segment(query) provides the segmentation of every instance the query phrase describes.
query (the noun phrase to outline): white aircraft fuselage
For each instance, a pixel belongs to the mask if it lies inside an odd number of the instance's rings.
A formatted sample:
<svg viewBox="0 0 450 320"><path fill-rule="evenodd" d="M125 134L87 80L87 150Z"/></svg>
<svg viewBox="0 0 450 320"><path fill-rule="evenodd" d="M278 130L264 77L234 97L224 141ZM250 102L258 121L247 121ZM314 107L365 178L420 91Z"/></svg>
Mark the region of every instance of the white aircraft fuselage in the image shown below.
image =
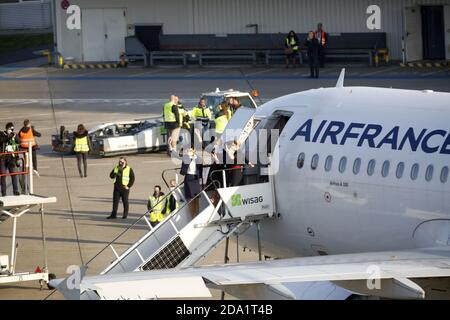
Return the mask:
<svg viewBox="0 0 450 320"><path fill-rule="evenodd" d="M449 175L450 159L450 94L427 91L418 91L357 87L338 88L305 91L276 99L257 108L256 119L270 116L277 111L291 112L292 115L283 130L273 153L272 165L277 172L274 178L276 204L280 219L261 223L261 235L264 253L277 258L397 250L450 245L450 179ZM241 243L257 251L256 233L246 233Z"/></svg>

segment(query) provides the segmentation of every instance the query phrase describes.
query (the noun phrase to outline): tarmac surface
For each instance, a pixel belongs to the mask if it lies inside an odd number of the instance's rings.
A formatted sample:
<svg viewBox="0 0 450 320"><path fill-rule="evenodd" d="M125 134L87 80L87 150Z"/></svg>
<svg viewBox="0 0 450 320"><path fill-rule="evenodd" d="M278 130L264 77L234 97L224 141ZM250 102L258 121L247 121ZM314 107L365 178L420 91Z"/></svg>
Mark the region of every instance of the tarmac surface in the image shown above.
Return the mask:
<svg viewBox="0 0 450 320"><path fill-rule="evenodd" d="M304 67L295 69L254 67L222 66L190 67L163 66L146 69L138 68L116 69L72 70L16 66L0 67L0 128L11 120L18 132L24 119L30 119L43 136L39 139L38 166L40 177L35 177L35 194L58 197L57 203L45 207L49 270L59 277L65 277L68 266L86 263L146 211L146 201L155 184L163 185L161 171L175 167L164 152L128 156L128 162L133 168L137 178L130 195L130 214L128 219L106 220L111 211L112 199L112 185L109 174L119 157L108 158L90 157L88 161L88 178L81 179L78 175L75 157L54 153L51 149L51 135L58 133L60 125L65 125L68 130L75 130L77 124L82 123L89 127L104 122L145 118L161 114L163 104L171 94L177 94L186 106L194 106L202 92L213 91L217 88L247 91L258 89L260 96L256 101L260 104L282 95L314 88L334 86L342 66L331 65L322 71L320 79L308 79L309 70ZM427 89L450 92L450 68L403 68L396 66L373 68L355 65L347 67L346 86L373 86L409 89ZM34 271L37 265L42 266L42 245L40 235L40 217L35 209L18 220L18 242L17 271ZM61 299L62 295L46 290L40 290L37 282L0 286L0 299ZM12 220L0 224L0 253L9 254L11 246ZM120 254L146 231L145 225L141 225L121 238L115 248ZM89 265L88 274L96 274L105 268L114 258L112 251L107 249ZM223 263L224 249L222 244L200 263ZM244 251L239 247L240 261L256 261L256 252ZM232 245L230 251L231 262L236 261L236 245ZM215 292L213 297L218 298L220 293Z"/></svg>

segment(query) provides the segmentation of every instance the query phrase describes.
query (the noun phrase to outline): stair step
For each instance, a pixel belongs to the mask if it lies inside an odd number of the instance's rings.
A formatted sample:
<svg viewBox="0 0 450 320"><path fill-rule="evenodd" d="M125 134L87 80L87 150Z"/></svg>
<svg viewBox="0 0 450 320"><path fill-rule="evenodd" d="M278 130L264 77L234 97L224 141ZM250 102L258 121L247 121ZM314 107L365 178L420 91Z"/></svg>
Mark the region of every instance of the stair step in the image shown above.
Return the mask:
<svg viewBox="0 0 450 320"><path fill-rule="evenodd" d="M149 261L144 265L140 268L145 271L157 269L169 269L174 268L186 258L191 254L179 236L177 236L174 240L165 247Z"/></svg>
<svg viewBox="0 0 450 320"><path fill-rule="evenodd" d="M242 219L241 217L224 219L214 221L204 224L197 224L196 223L195 228L203 228L211 226L225 225L234 224L238 224L242 222L254 222L269 218L270 217L266 214L261 214L259 215L250 215L246 216Z"/></svg>

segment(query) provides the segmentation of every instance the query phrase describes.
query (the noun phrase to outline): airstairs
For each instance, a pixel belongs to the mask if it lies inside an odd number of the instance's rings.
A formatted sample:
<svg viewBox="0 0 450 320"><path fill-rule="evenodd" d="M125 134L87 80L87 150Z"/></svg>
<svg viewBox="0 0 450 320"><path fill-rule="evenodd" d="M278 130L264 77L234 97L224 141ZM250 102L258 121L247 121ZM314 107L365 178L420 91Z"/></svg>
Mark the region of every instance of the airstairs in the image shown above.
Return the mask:
<svg viewBox="0 0 450 320"><path fill-rule="evenodd" d="M193 265L215 248L224 240L235 234L242 234L252 226L257 225L263 220L274 218L275 205L272 181L235 187L227 187L218 188L216 181L205 187L197 197L188 203L184 202L179 208L153 229L147 218L148 214L143 218L148 228L148 232L121 254L119 255L114 247L114 243L108 244L114 254L115 260L100 274L109 274L160 269L177 269ZM198 201L198 213L194 217L190 209L194 201ZM176 189L166 195L166 198L173 193L181 194L183 184L179 184ZM226 180L225 170L222 171L225 186ZM211 199L214 192L216 196L213 204Z"/></svg>

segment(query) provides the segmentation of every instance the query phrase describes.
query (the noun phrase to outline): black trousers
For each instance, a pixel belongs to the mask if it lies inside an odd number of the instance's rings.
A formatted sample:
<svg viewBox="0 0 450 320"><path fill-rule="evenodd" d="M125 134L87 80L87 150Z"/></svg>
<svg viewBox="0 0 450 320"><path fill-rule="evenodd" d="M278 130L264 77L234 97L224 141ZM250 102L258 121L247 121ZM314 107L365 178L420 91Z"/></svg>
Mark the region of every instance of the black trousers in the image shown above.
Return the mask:
<svg viewBox="0 0 450 320"><path fill-rule="evenodd" d="M234 170L229 171L229 177L227 177L229 182L228 183L229 187L235 187L240 186L243 178L243 169L239 169L235 168Z"/></svg>
<svg viewBox="0 0 450 320"><path fill-rule="evenodd" d="M324 48L320 47L319 48L319 64L320 68L324 68L325 57L324 56Z"/></svg>
<svg viewBox="0 0 450 320"><path fill-rule="evenodd" d="M11 158L9 158L4 159L0 159L0 174L12 173L17 172L17 165L15 159ZM6 176L1 176L0 180L1 184L1 188L2 196L6 196L7 187L6 184ZM14 193L19 193L18 184L18 178L16 174L15 176L11 176L12 184Z"/></svg>
<svg viewBox="0 0 450 320"><path fill-rule="evenodd" d="M76 153L78 170L81 178L83 176L81 163L83 160L84 172L84 176L87 177L87 153L83 153L80 152Z"/></svg>
<svg viewBox="0 0 450 320"><path fill-rule="evenodd" d="M123 213L123 217L127 217L128 216L129 208L129 188L128 190L122 187L119 187L115 185L114 187L113 196L113 205L112 212L111 216L116 217L117 215L118 208L120 199L122 199L123 206L124 210Z"/></svg>
<svg viewBox="0 0 450 320"><path fill-rule="evenodd" d="M314 64L312 63L311 62L310 67L311 78L319 78L319 69L320 69L318 64Z"/></svg>

